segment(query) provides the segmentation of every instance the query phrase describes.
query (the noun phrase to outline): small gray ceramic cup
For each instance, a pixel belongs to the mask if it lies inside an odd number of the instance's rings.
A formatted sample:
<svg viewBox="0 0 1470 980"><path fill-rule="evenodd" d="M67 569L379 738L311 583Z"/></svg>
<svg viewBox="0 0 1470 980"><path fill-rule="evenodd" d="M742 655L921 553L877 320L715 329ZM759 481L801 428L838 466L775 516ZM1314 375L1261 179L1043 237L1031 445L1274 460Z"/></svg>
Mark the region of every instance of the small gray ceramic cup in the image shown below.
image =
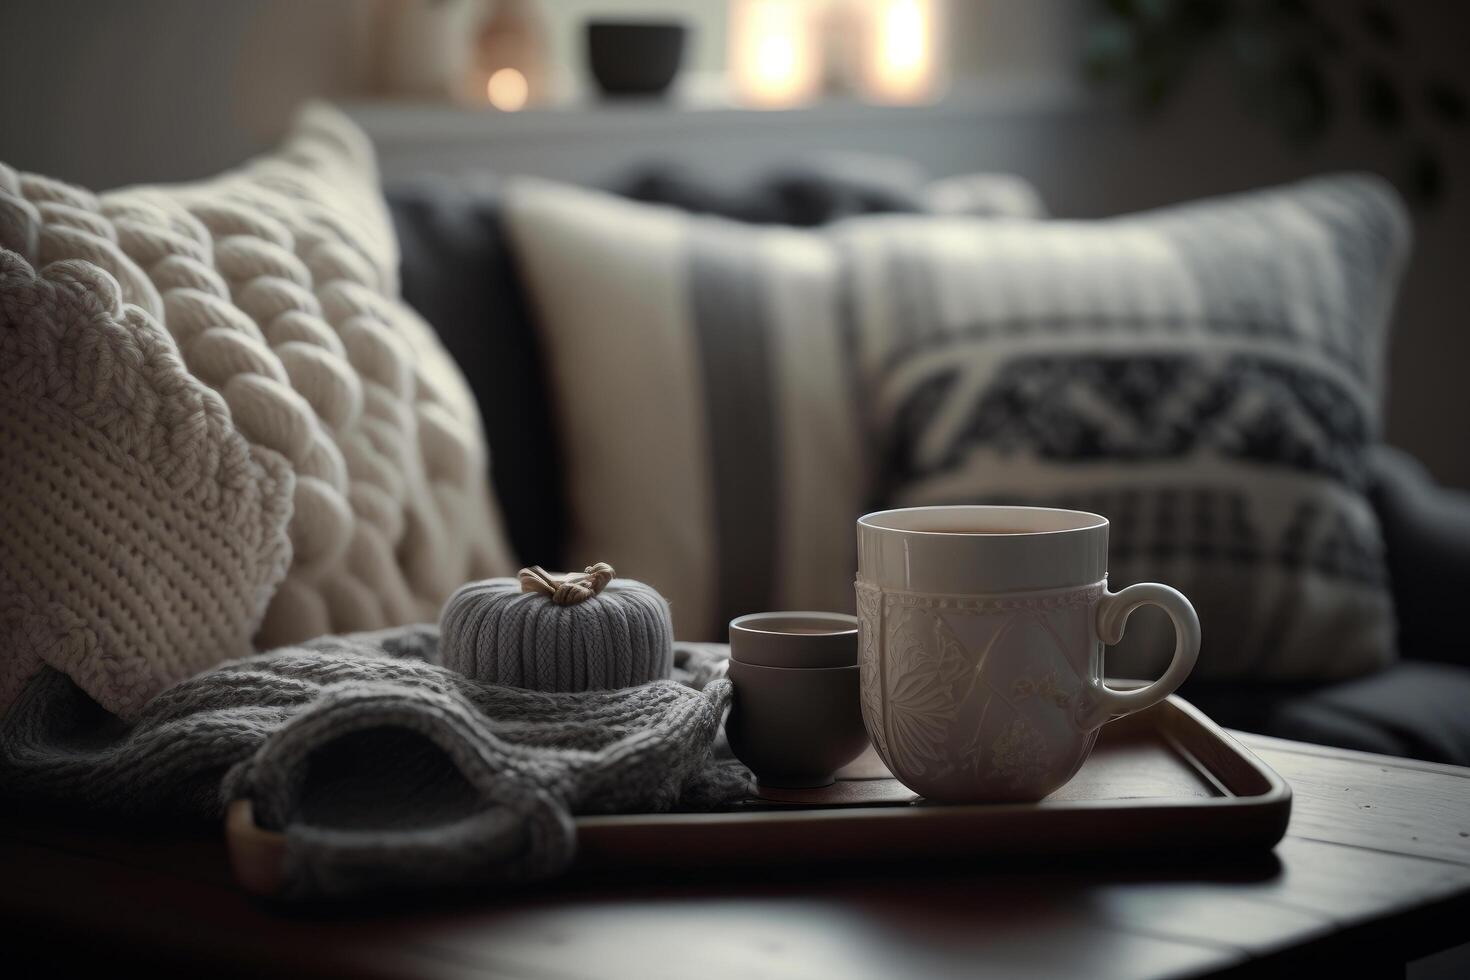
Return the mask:
<svg viewBox="0 0 1470 980"><path fill-rule="evenodd" d="M753 614L735 619L730 624L731 659L728 672L735 692L725 731L733 752L755 775L760 785L781 788L817 787L832 784L836 771L862 754L869 743L861 714L860 677L857 661L857 618L835 613L793 612Z"/></svg>

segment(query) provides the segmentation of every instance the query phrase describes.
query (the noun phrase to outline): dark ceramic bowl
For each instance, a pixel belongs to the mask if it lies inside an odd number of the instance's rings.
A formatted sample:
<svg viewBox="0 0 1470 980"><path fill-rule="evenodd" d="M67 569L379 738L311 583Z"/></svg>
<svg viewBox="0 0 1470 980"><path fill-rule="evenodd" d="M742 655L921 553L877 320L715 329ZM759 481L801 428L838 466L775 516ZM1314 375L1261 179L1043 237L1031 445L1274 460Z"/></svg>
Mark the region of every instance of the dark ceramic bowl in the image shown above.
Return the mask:
<svg viewBox="0 0 1470 980"><path fill-rule="evenodd" d="M588 59L591 72L602 92L611 96L654 95L664 93L677 75L682 59L687 31L683 24L676 22L642 21L607 21L593 20L586 25Z"/></svg>
<svg viewBox="0 0 1470 980"><path fill-rule="evenodd" d="M810 788L832 784L836 771L856 759L869 745L860 704L860 670L858 666L812 669L767 667L730 660L728 675L734 686L733 699L725 730L732 751L755 775L760 785L781 788Z"/></svg>

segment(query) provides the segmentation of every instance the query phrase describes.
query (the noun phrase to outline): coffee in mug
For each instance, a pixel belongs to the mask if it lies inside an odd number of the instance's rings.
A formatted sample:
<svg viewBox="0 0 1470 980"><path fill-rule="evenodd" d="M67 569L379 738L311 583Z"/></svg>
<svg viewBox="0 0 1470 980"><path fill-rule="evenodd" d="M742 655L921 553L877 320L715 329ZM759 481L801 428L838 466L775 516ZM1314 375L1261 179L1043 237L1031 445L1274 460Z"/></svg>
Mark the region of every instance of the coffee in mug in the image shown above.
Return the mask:
<svg viewBox="0 0 1470 980"><path fill-rule="evenodd" d="M1135 584L1115 593L1106 590L1108 520L1095 514L1049 508L960 506L892 510L866 515L858 521L859 570L856 581L862 714L873 745L896 778L928 799L957 802L1038 801L1068 781L1086 761L1102 724L1156 704L1175 690L1193 668L1200 645L1199 623L1191 603L1176 590L1156 583ZM1103 682L1103 647L1120 640L1129 614L1146 603L1160 606L1173 622L1177 640L1172 660L1160 679L1138 690L1114 690Z"/></svg>

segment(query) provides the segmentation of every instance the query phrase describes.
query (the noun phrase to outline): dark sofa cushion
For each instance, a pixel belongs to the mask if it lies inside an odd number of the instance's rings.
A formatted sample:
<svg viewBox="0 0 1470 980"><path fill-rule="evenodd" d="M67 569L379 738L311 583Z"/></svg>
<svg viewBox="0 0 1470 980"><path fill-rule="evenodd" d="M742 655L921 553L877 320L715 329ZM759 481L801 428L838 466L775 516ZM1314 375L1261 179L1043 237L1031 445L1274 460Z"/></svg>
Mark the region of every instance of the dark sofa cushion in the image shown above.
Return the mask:
<svg viewBox="0 0 1470 980"><path fill-rule="evenodd" d="M722 181L688 165L671 162L642 166L610 183L607 190L639 201L672 205L691 213L711 214L749 223L813 227L856 215L875 213L912 213L926 210L923 175L917 168L892 159L860 159L792 162L773 167L743 181Z"/></svg>
<svg viewBox="0 0 1470 980"><path fill-rule="evenodd" d="M1399 647L1404 658L1450 662L1470 668L1470 647L1463 610L1470 584L1470 493L1438 486L1420 463L1401 450L1379 445L1370 453L1371 497L1381 524L1399 624ZM1466 701L1465 724L1470 728L1470 701Z"/></svg>
<svg viewBox="0 0 1470 980"><path fill-rule="evenodd" d="M537 337L501 226L499 181L485 174L470 178L421 178L393 183L385 190L400 244L402 297L431 324L468 379L480 409L490 449L491 474L513 548L521 561L555 568L562 567L565 503L552 409Z"/></svg>
<svg viewBox="0 0 1470 980"><path fill-rule="evenodd" d="M1376 673L1350 681L1316 688L1282 685L1187 685L1182 694L1222 725L1283 738L1457 765L1470 765L1470 667L1405 660Z"/></svg>
<svg viewBox="0 0 1470 980"><path fill-rule="evenodd" d="M1285 699L1276 707L1269 725L1271 733L1287 738L1460 765L1470 765L1470 669L1451 665L1405 661L1373 676L1325 688L1307 695Z"/></svg>

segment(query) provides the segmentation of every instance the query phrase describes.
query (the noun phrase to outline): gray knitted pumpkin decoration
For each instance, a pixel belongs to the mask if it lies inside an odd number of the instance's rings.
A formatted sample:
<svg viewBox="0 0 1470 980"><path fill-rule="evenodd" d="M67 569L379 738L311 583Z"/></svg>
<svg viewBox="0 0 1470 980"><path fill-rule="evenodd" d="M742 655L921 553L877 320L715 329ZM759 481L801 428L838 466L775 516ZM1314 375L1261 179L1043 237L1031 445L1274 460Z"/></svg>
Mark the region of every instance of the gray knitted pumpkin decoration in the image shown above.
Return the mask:
<svg viewBox="0 0 1470 980"><path fill-rule="evenodd" d="M444 666L481 682L553 692L627 688L671 676L673 626L667 601L651 586L629 579L615 580L613 567L600 562L579 574L556 576L536 566L522 569L517 579L497 578L465 584L448 601L441 612L441 652Z"/></svg>

